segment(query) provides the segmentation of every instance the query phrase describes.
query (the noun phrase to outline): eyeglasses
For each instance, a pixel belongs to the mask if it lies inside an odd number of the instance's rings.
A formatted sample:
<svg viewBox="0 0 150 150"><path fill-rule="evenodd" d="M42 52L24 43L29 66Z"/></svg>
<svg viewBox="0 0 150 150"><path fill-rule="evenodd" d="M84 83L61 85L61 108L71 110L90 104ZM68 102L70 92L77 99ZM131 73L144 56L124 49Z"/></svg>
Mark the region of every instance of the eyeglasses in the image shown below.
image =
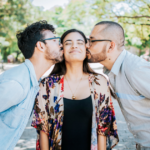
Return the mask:
<svg viewBox="0 0 150 150"><path fill-rule="evenodd" d="M99 40L93 40L87 39L89 42L90 47L91 46L93 42L98 42L107 41L111 42L113 41L105 39Z"/></svg>
<svg viewBox="0 0 150 150"><path fill-rule="evenodd" d="M54 38L49 38L41 40L39 41L51 40L55 39L59 39L59 45L61 44L61 40L60 37L52 37Z"/></svg>

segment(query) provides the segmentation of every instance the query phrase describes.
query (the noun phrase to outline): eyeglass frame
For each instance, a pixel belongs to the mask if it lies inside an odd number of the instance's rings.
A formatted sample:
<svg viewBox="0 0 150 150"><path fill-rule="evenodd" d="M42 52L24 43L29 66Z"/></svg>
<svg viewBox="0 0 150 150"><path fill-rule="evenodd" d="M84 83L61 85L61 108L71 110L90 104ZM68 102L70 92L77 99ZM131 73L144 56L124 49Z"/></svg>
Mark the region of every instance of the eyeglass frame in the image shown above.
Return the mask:
<svg viewBox="0 0 150 150"><path fill-rule="evenodd" d="M54 38L49 38L41 40L38 41L42 41L55 39L59 39L59 45L61 45L61 38L59 37L52 37Z"/></svg>
<svg viewBox="0 0 150 150"><path fill-rule="evenodd" d="M90 47L92 45L90 43L93 42L99 42L104 41L108 41L112 42L112 40L105 39L99 40L91 40L88 38L86 39L90 42L89 43Z"/></svg>

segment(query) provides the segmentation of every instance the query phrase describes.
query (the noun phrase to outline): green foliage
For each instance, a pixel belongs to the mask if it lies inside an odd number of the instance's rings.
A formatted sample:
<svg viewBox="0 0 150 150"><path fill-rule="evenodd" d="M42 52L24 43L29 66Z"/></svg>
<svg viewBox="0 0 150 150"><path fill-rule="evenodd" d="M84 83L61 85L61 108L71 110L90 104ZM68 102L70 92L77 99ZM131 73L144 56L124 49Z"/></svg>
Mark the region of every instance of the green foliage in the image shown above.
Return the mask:
<svg viewBox="0 0 150 150"><path fill-rule="evenodd" d="M2 43L0 47L2 56L5 61L7 60L7 55L15 51L19 52L18 45L17 47L16 34L17 30L23 29L27 24L33 22L34 19L35 21L37 17L38 20L38 16L40 19L40 15L41 10L37 7L32 6L32 5L30 2L30 0L20 0L22 1L14 0L1 0L0 3L0 37L3 37L5 40L5 42L9 42L9 45L5 46L4 47L4 43L2 40L0 43Z"/></svg>
<svg viewBox="0 0 150 150"><path fill-rule="evenodd" d="M148 0L88 0L70 0L69 4L64 7L57 6L49 10L43 11L42 8L38 7L32 5L30 0L0 0L0 53L3 57L3 59L6 59L7 55L14 52L16 53L18 58L20 52L17 45L16 34L17 30L24 29L27 25L40 20L47 20L51 24L52 24L56 27L56 31L59 36L61 36L63 32L71 28L75 28L83 31L87 36L90 34L91 30L96 23L103 20L110 20L118 22L122 25L125 30L126 36L126 46L136 46L139 50L139 55L143 53L143 49L150 46L150 1ZM22 54L20 56L22 59Z"/></svg>

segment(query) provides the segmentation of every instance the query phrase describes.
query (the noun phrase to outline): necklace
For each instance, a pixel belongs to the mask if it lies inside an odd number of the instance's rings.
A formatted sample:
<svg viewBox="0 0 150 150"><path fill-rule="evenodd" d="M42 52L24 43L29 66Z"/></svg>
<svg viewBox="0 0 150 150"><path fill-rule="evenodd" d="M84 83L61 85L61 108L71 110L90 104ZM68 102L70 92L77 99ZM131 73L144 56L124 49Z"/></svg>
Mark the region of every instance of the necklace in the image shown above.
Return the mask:
<svg viewBox="0 0 150 150"><path fill-rule="evenodd" d="M75 100L76 98L74 95L78 86L79 86L80 82L78 84L74 92L74 94L71 89L68 81L66 77L66 80L70 89L70 90L72 94L72 99ZM83 80L82 79L82 76L81 79L79 81Z"/></svg>

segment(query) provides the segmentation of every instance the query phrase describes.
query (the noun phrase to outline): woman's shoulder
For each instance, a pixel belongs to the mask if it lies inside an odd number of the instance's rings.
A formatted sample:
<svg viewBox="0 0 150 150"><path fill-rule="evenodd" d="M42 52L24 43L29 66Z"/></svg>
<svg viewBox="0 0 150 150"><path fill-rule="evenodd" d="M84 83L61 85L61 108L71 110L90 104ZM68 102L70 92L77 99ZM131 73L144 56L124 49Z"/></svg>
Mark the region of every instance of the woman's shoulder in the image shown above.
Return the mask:
<svg viewBox="0 0 150 150"><path fill-rule="evenodd" d="M101 73L93 73L89 75L90 80L94 82L102 83L106 83L109 84L109 80L107 76L105 74Z"/></svg>
<svg viewBox="0 0 150 150"><path fill-rule="evenodd" d="M61 75L53 74L48 76L43 78L40 83L44 86L45 85L47 84L45 83L52 83L50 84L58 83L59 83L59 82L62 78L62 76Z"/></svg>
<svg viewBox="0 0 150 150"><path fill-rule="evenodd" d="M95 87L100 88L102 85L103 88L107 88L108 87L112 96L116 99L117 99L117 97L110 83L108 76L107 76L104 74L91 74L90 77L90 79L92 79L91 83L93 81L97 86Z"/></svg>

